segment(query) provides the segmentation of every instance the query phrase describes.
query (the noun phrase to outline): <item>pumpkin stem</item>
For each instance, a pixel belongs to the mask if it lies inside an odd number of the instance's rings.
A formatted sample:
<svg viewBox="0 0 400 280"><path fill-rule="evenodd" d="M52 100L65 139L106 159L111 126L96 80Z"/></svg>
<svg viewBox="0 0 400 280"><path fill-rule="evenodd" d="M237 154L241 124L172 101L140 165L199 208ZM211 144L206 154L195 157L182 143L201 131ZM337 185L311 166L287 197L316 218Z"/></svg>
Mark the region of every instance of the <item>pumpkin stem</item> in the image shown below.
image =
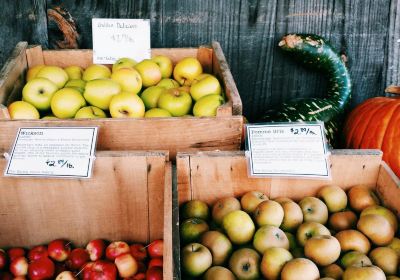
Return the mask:
<svg viewBox="0 0 400 280"><path fill-rule="evenodd" d="M385 90L386 94L387 93L393 94L400 95L400 86L390 85L392 86L388 86Z"/></svg>

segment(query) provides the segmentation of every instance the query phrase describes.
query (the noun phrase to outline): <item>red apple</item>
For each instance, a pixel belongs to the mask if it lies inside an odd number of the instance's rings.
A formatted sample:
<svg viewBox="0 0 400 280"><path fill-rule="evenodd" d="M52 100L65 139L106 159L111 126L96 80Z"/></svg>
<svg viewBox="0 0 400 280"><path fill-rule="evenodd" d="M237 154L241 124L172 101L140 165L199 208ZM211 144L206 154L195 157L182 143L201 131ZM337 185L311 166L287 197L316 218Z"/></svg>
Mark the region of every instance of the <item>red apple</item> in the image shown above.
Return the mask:
<svg viewBox="0 0 400 280"><path fill-rule="evenodd" d="M150 268L154 266L161 267L163 267L163 258L154 258L150 260L148 266L148 268Z"/></svg>
<svg viewBox="0 0 400 280"><path fill-rule="evenodd" d="M89 254L85 249L81 248L77 248L72 250L66 262L68 267L72 270L80 270L84 264L86 264L89 260Z"/></svg>
<svg viewBox="0 0 400 280"><path fill-rule="evenodd" d="M40 245L41 246L36 246L29 250L28 254L28 258L30 261L34 261L40 259L44 257L48 257L48 251L46 246Z"/></svg>
<svg viewBox="0 0 400 280"><path fill-rule="evenodd" d="M38 280L53 279L55 274L55 266L53 262L53 261L48 258L41 258L29 264L28 273L29 278L32 280Z"/></svg>
<svg viewBox="0 0 400 280"><path fill-rule="evenodd" d="M147 271L147 267L146 267L145 263L141 262L138 262L138 273L143 272L145 273Z"/></svg>
<svg viewBox="0 0 400 280"><path fill-rule="evenodd" d="M125 278L130 277L136 274L138 270L138 264L135 258L130 255L131 254L127 253L117 257L115 260L115 264L117 268L119 275L121 278Z"/></svg>
<svg viewBox="0 0 400 280"><path fill-rule="evenodd" d="M67 240L57 239L59 240L54 240L49 243L48 248L48 254L53 260L61 262L66 260L70 254L71 250L70 242L66 241Z"/></svg>
<svg viewBox="0 0 400 280"><path fill-rule="evenodd" d="M100 239L96 239L91 241L87 244L86 249L88 251L90 258L91 261L95 261L100 259L103 257L105 250L106 246L104 240Z"/></svg>
<svg viewBox="0 0 400 280"><path fill-rule="evenodd" d="M64 271L57 275L58 276L54 279L57 280L75 280L77 279L74 274L70 271Z"/></svg>
<svg viewBox="0 0 400 280"><path fill-rule="evenodd" d="M149 268L146 274L146 280L162 280L163 278L163 272L162 268L158 267L151 267L153 268Z"/></svg>
<svg viewBox="0 0 400 280"><path fill-rule="evenodd" d="M146 280L146 274L143 272L139 273L137 273L137 274L130 278L127 279L131 280Z"/></svg>
<svg viewBox="0 0 400 280"><path fill-rule="evenodd" d="M126 242L120 241L115 241L108 245L106 249L106 258L112 261L114 261L116 257L117 257L123 254L128 253L130 252L130 248L128 244Z"/></svg>
<svg viewBox="0 0 400 280"><path fill-rule="evenodd" d="M146 259L147 257L147 252L145 247L144 246L144 245L137 243L138 244L134 244L130 245L130 252L133 257L138 261L142 261Z"/></svg>
<svg viewBox="0 0 400 280"><path fill-rule="evenodd" d="M7 256L6 252L2 249L0 249L0 270L3 270L7 265ZM0 278L1 280L1 276Z"/></svg>
<svg viewBox="0 0 400 280"><path fill-rule="evenodd" d="M11 263L14 259L18 257L25 256L25 250L22 248L12 248L7 251L7 252L10 262Z"/></svg>
<svg viewBox="0 0 400 280"><path fill-rule="evenodd" d="M15 258L11 261L10 266L9 268L11 273L15 276L23 276L27 275L28 271L28 261L24 256L20 256Z"/></svg>
<svg viewBox="0 0 400 280"><path fill-rule="evenodd" d="M95 262L90 262L86 264L82 270L82 279L85 280L90 280L91 278L91 274L94 263Z"/></svg>
<svg viewBox="0 0 400 280"><path fill-rule="evenodd" d="M12 280L14 279L13 275L9 272L7 271L3 271L5 272L0 272L0 279L3 280Z"/></svg>
<svg viewBox="0 0 400 280"><path fill-rule="evenodd" d="M108 261L105 261L99 260L95 262L94 263L91 269L90 276L89 280L115 280L117 277L117 270L116 266L112 263Z"/></svg>
<svg viewBox="0 0 400 280"><path fill-rule="evenodd" d="M155 240L151 243L149 245L147 249L149 254L151 258L161 257L162 259L163 255L163 240L159 239L160 240Z"/></svg>

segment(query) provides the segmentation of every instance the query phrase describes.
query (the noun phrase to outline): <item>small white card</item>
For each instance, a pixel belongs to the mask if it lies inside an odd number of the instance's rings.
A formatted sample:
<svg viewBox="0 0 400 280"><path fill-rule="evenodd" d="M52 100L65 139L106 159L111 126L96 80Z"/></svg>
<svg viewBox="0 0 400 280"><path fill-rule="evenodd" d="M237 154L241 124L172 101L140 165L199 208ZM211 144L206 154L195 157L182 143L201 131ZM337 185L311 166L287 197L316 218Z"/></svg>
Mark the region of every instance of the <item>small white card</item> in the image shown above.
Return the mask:
<svg viewBox="0 0 400 280"><path fill-rule="evenodd" d="M6 176L53 177L76 178L91 178L98 132L98 127L36 127L34 128L19 128L4 174Z"/></svg>
<svg viewBox="0 0 400 280"><path fill-rule="evenodd" d="M330 178L330 170L328 160L328 155L325 138L323 123L296 123L274 124L262 124L246 125L247 135L246 139L247 149L246 154L248 158L250 176L261 177L274 177L278 176L285 177L299 177Z"/></svg>
<svg viewBox="0 0 400 280"><path fill-rule="evenodd" d="M92 18L93 62L94 64L112 64L120 58L125 57L131 58L139 62L142 60L151 58L150 29L150 19L120 19Z"/></svg>

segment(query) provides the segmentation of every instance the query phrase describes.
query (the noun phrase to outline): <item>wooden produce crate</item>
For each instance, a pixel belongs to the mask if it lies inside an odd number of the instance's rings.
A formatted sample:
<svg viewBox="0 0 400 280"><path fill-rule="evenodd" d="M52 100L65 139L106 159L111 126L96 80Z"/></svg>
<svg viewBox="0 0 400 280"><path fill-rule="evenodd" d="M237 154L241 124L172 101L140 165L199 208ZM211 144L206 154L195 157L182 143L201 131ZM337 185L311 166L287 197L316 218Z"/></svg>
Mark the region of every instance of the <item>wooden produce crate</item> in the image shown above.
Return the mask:
<svg viewBox="0 0 400 280"><path fill-rule="evenodd" d="M0 248L20 246L27 247L47 243L54 239L63 238L71 241L74 245L85 246L90 240L100 238L112 241L120 240L147 243L157 239L164 239L164 279L172 279L172 211L171 164L168 160L168 152L114 152L104 151L97 153L94 165L93 175L91 179L67 179L0 177ZM3 157L0 161L0 170L4 170L6 161Z"/></svg>
<svg viewBox="0 0 400 280"><path fill-rule="evenodd" d="M330 157L332 180L291 179L281 178L248 178L246 157L243 152L210 152L188 153L178 153L176 162L177 168L177 196L174 204L181 204L194 199L198 199L212 205L220 198L233 196L239 197L249 191L257 190L267 194L269 198L288 197L297 201L306 196L315 196L319 188L325 185L334 184L346 189L358 184L364 184L376 191L384 205L392 209L400 219L400 181L394 174L388 165L382 161L382 152L378 150L335 150ZM174 236L174 244L179 242L179 213L177 205L173 205L175 219ZM174 247L175 270L180 270L180 249Z"/></svg>
<svg viewBox="0 0 400 280"><path fill-rule="evenodd" d="M63 66L76 65L85 68L92 63L92 50L44 50L39 46L28 46L26 42L19 42L0 73L0 149L11 149L18 127L55 126L99 126L98 150L169 150L171 159L175 159L176 151L213 150L238 150L241 144L243 120L242 113L242 103L233 78L219 43L213 42L210 47L204 46L197 48L186 48L152 49L152 55L164 54L171 58L174 63L185 57L197 57L201 63L205 72L212 73L218 77L227 96L227 102L218 108L216 117L186 117L147 119L143 118L133 119L114 119L108 118L92 120L16 120L10 121L6 107L12 102L21 98L21 90L25 83L25 75L28 68L40 64Z"/></svg>

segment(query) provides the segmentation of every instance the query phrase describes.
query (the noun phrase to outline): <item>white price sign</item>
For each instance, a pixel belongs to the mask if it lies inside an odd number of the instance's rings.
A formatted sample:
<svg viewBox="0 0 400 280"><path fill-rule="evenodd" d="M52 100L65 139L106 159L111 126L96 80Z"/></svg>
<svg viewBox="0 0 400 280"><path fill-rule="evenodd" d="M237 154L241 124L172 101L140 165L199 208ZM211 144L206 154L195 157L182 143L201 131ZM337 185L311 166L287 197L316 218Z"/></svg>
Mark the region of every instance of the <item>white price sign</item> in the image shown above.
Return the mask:
<svg viewBox="0 0 400 280"><path fill-rule="evenodd" d="M248 150L246 152L248 159L250 176L269 177L279 176L286 177L301 177L330 178L330 170L328 162L328 155L325 138L323 123L295 123L247 125L246 128L247 137L246 138Z"/></svg>
<svg viewBox="0 0 400 280"><path fill-rule="evenodd" d="M150 19L116 19L94 18L92 20L93 59L93 62L97 64L112 64L120 58L125 57L131 58L137 61L151 58L150 31Z"/></svg>
<svg viewBox="0 0 400 280"><path fill-rule="evenodd" d="M19 128L11 153L8 157L8 162L4 174L6 176L55 177L76 178L91 178L98 132L98 127L37 127L33 128Z"/></svg>

